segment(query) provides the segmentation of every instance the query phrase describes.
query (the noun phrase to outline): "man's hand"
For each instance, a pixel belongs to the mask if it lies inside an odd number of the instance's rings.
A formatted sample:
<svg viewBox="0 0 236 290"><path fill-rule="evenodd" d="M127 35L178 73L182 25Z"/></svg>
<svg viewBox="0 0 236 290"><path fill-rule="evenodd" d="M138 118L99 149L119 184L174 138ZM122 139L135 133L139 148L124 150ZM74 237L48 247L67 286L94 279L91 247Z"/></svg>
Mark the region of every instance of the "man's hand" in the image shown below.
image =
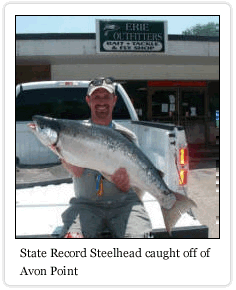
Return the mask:
<svg viewBox="0 0 236 290"><path fill-rule="evenodd" d="M120 189L121 191L126 192L130 189L130 182L128 174L125 168L119 168L119 169L115 171L115 172L111 177L111 178L113 182L116 186L116 187Z"/></svg>
<svg viewBox="0 0 236 290"><path fill-rule="evenodd" d="M68 163L63 159L61 159L61 162L64 168L69 172L75 177L81 177L82 173L83 175L84 168L79 167L72 165L69 163Z"/></svg>

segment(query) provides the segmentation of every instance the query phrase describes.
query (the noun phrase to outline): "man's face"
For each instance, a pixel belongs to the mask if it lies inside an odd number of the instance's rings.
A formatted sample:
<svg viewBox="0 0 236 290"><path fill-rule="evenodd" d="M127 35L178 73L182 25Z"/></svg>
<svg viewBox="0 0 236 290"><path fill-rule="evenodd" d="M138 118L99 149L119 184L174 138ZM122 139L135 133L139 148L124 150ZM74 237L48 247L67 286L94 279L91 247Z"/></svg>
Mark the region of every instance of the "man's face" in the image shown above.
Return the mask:
<svg viewBox="0 0 236 290"><path fill-rule="evenodd" d="M106 89L102 88L97 88L91 95L86 97L86 100L91 110L91 114L92 120L95 123L103 125L107 125L111 122L112 118L112 112L115 105L116 104L117 96L108 92Z"/></svg>

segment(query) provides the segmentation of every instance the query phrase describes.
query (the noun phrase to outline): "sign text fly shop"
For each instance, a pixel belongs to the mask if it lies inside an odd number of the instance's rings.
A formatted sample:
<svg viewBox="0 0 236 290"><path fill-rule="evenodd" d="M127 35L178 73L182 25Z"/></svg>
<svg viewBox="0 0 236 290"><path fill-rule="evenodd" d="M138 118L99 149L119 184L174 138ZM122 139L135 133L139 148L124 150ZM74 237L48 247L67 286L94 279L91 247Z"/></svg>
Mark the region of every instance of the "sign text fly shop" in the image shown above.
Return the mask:
<svg viewBox="0 0 236 290"><path fill-rule="evenodd" d="M117 21L109 20L97 20L96 27L96 40L97 52L150 52L165 53L167 49L167 21L129 21L127 20L123 21L115 20Z"/></svg>

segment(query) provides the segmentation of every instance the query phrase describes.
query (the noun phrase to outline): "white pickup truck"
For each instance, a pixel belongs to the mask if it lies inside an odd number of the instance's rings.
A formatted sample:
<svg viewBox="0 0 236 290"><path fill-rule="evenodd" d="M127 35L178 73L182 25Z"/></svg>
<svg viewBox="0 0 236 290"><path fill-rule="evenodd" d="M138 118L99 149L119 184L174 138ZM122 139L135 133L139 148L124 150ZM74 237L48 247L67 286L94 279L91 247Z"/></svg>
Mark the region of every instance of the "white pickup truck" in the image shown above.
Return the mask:
<svg viewBox="0 0 236 290"><path fill-rule="evenodd" d="M90 112L85 99L89 81L49 81L45 82L35 82L16 85L16 164L19 168L24 167L47 166L59 163L58 157L50 150L42 145L27 126L33 115L42 115L65 119L84 120L90 118ZM121 84L116 83L117 103L113 113L113 119L131 130L137 135L140 147L156 167L164 173L164 179L169 188L186 195L187 191L189 167L188 150L184 128L179 126L154 122L139 121L135 110L129 97ZM73 194L73 188L71 184L53 185L53 180L51 185L40 187L32 187L23 192L23 187L16 189L16 238L57 238L62 225L60 215L69 205L69 199ZM208 238L208 228L202 225L190 213L186 213L178 222L172 232L172 238ZM153 230L149 237L158 238L170 238L165 229L158 203L147 192L144 198L144 203L151 219ZM32 210L36 216L31 224L28 218ZM55 190L57 194L51 202L50 197L51 190ZM64 196L60 191L64 191Z"/></svg>

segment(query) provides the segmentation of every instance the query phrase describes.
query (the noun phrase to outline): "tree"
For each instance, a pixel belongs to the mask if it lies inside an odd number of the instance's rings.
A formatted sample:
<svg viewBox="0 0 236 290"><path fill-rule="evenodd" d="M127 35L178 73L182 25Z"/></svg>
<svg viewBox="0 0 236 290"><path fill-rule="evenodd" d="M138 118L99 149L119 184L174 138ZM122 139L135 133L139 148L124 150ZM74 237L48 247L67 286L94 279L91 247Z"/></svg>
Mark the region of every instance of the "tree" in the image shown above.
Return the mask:
<svg viewBox="0 0 236 290"><path fill-rule="evenodd" d="M205 36L219 36L219 25L218 23L210 22L204 25L198 24L182 32L183 35L188 35Z"/></svg>

